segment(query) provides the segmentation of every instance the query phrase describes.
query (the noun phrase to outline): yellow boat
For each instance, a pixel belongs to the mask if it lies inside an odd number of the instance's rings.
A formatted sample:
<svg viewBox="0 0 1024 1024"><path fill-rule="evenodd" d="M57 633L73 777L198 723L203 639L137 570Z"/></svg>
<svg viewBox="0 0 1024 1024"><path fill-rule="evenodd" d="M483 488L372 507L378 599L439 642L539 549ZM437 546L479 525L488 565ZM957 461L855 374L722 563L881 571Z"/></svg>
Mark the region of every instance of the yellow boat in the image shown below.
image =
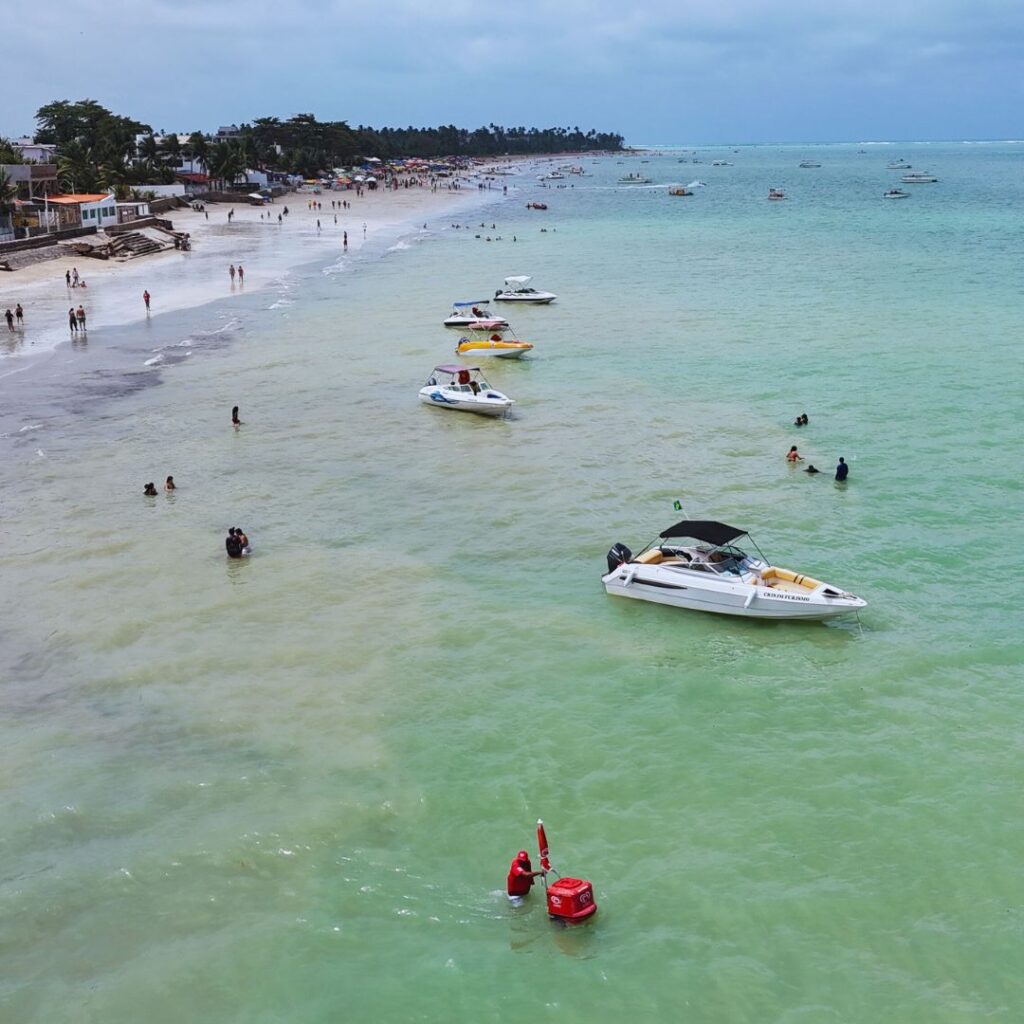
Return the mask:
<svg viewBox="0 0 1024 1024"><path fill-rule="evenodd" d="M461 337L456 347L456 354L462 356L508 358L513 359L520 358L534 347L532 343L516 339L514 336L504 337L500 329L486 331L470 331L468 337Z"/></svg>

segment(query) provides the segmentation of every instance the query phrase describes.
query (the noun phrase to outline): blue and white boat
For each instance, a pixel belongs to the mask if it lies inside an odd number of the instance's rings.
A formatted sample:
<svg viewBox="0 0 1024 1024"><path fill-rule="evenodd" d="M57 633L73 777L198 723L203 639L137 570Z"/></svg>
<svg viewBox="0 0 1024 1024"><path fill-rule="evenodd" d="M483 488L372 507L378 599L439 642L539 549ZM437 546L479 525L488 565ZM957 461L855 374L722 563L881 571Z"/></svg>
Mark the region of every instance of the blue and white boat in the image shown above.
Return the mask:
<svg viewBox="0 0 1024 1024"><path fill-rule="evenodd" d="M479 368L454 364L438 365L419 392L420 401L424 404L447 410L471 412L493 417L506 415L515 403L507 396L493 388L483 379Z"/></svg>

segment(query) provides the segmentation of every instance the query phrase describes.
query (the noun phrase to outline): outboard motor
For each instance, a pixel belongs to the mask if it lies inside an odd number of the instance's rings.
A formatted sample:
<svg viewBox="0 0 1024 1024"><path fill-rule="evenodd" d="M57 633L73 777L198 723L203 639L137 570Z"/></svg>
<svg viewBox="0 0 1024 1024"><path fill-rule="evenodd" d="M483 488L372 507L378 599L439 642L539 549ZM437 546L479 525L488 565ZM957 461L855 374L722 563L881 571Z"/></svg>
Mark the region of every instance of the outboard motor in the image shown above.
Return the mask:
<svg viewBox="0 0 1024 1024"><path fill-rule="evenodd" d="M608 551L607 555L608 573L612 572L621 565L628 562L632 559L632 552L628 547L620 543L615 543Z"/></svg>

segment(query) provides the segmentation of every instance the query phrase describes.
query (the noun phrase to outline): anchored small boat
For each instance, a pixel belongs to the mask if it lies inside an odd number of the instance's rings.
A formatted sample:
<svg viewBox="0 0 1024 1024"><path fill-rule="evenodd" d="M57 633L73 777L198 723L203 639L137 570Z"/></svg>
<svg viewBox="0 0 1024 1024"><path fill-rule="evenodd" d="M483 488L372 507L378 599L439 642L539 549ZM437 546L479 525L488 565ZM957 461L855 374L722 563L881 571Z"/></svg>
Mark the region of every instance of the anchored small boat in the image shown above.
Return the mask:
<svg viewBox="0 0 1024 1024"><path fill-rule="evenodd" d="M682 608L744 617L789 620L824 620L866 608L866 601L837 587L802 574L770 564L745 530L715 521L684 520L661 532L655 540L634 557L628 546L615 543L607 555L608 572L601 577L607 593ZM735 542L744 537L757 554L750 554Z"/></svg>
<svg viewBox="0 0 1024 1024"><path fill-rule="evenodd" d="M804 160L797 165L801 168L820 168L822 165L818 162L811 160Z"/></svg>
<svg viewBox="0 0 1024 1024"><path fill-rule="evenodd" d="M619 178L618 181L621 184L648 184L652 183L650 179L639 173L629 173Z"/></svg>
<svg viewBox="0 0 1024 1024"><path fill-rule="evenodd" d="M913 172L903 175L901 179L902 182L908 184L933 183L938 182L938 178L930 173L921 171L922 172Z"/></svg>
<svg viewBox="0 0 1024 1024"><path fill-rule="evenodd" d="M883 198L890 199L895 199L910 198L911 193L901 189L894 188L886 191L883 195Z"/></svg>
<svg viewBox="0 0 1024 1024"><path fill-rule="evenodd" d="M683 186L670 188L668 194L671 196L677 196L682 197L695 195L693 191Z"/></svg>
<svg viewBox="0 0 1024 1024"><path fill-rule="evenodd" d="M556 299L557 295L544 291L539 291L529 286L530 276L518 275L504 278L504 289L499 289L494 296L494 301L509 301L539 304L548 304Z"/></svg>
<svg viewBox="0 0 1024 1024"><path fill-rule="evenodd" d="M787 197L783 190L775 188L770 188L767 199L772 200L785 200Z"/></svg>
<svg viewBox="0 0 1024 1024"><path fill-rule="evenodd" d="M446 327L469 328L485 325L489 326L495 324L507 328L509 322L505 319L494 315L486 308L488 299L453 303L452 313L443 322Z"/></svg>
<svg viewBox="0 0 1024 1024"><path fill-rule="evenodd" d="M460 339L455 351L458 356L485 357L492 357L510 359L518 359L534 348L532 343L520 340L511 333L511 328L492 325L488 327L479 327L467 331L467 335Z"/></svg>
<svg viewBox="0 0 1024 1024"><path fill-rule="evenodd" d="M494 417L506 415L515 403L512 399L488 385L482 377L478 367L467 367L459 365L438 365L419 393L420 401L424 404L447 410L471 412Z"/></svg>

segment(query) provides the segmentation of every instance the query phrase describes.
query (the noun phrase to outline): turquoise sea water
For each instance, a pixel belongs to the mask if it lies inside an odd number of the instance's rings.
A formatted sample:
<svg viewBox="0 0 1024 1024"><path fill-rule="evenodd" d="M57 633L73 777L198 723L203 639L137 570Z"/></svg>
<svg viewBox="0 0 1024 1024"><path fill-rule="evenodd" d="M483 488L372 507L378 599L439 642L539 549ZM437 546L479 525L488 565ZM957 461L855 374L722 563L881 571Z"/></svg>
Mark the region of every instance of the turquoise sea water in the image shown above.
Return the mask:
<svg viewBox="0 0 1024 1024"><path fill-rule="evenodd" d="M377 258L298 269L279 289L107 332L1 384L4 403L0 762L0 1019L16 1022L373 1021L1011 1022L1024 1016L1021 782L1021 366L1024 179L1019 145L718 149L594 163L567 189L525 187L468 219L486 229L419 232ZM744 622L608 598L598 582L612 541L638 548L673 520L677 496L690 514L745 526L771 558L850 589L870 602L860 620L820 625ZM488 368L490 381L519 401L513 419L495 423L420 407L415 394L433 365L451 359L455 335L439 326L451 299L483 297L516 272L560 294L554 306L508 313L535 358ZM514 911L501 894L510 856L532 839L536 817L547 820L556 868L592 879L600 909L592 924L568 932L547 922L540 896ZM941 178L902 201L882 201L897 155ZM227 564L222 535L239 523L257 546L252 560ZM813 479L783 462L790 443L825 472ZM181 490L145 500L141 484L171 473ZM620 174L641 170L663 187L616 187ZM849 485L838 489L829 472L840 454L852 464ZM668 198L663 185L706 181L692 198ZM769 185L786 189L787 202L766 202ZM236 402L246 426L228 426Z"/></svg>

